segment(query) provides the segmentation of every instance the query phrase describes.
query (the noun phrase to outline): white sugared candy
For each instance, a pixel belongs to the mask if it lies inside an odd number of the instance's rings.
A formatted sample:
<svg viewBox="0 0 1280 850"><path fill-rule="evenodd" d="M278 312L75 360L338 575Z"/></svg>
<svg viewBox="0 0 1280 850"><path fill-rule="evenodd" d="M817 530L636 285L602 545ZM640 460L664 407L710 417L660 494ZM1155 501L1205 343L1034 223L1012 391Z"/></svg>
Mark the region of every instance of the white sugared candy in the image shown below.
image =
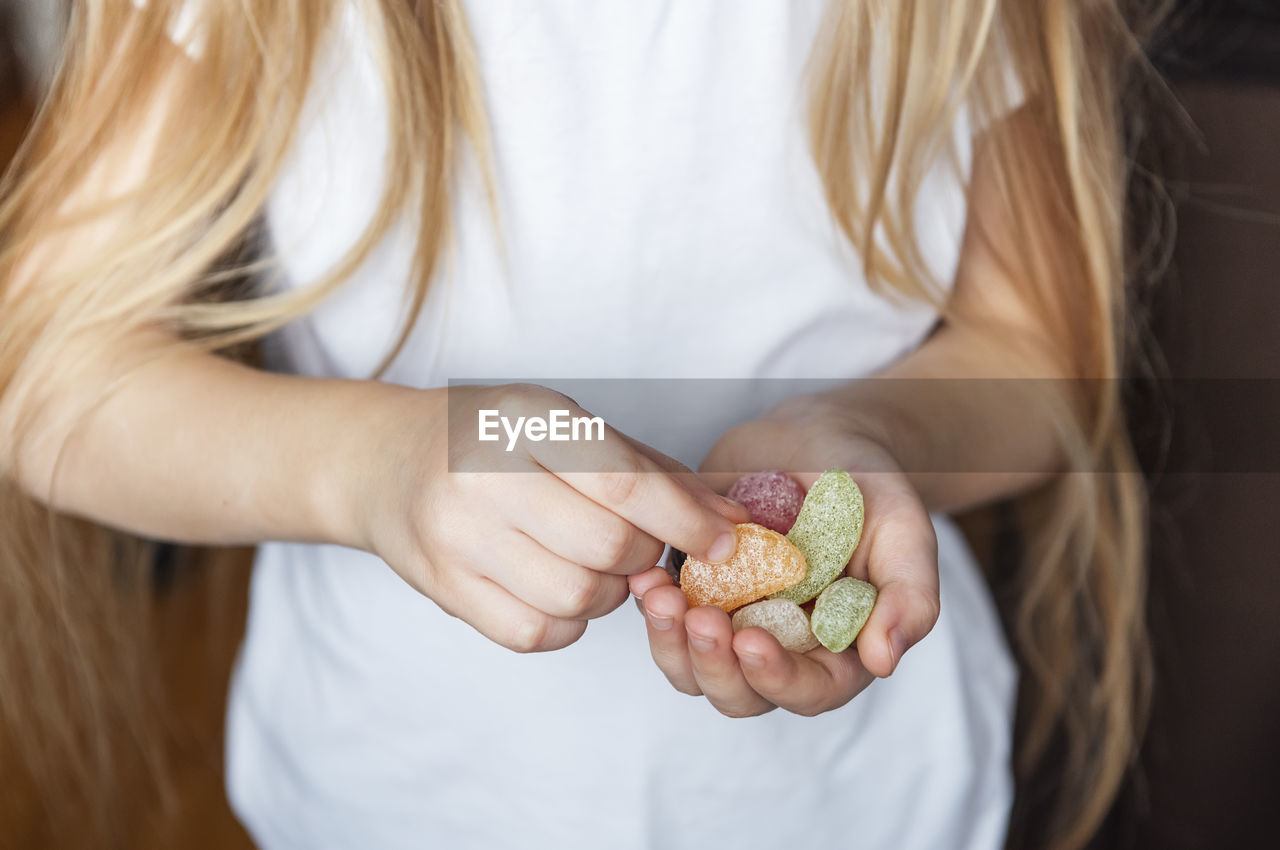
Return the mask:
<svg viewBox="0 0 1280 850"><path fill-rule="evenodd" d="M781 599L764 599L741 608L733 614L732 623L735 632L750 627L760 627L774 636L784 649L792 652L803 653L820 646L819 639L812 633L808 616L802 608L789 600Z"/></svg>

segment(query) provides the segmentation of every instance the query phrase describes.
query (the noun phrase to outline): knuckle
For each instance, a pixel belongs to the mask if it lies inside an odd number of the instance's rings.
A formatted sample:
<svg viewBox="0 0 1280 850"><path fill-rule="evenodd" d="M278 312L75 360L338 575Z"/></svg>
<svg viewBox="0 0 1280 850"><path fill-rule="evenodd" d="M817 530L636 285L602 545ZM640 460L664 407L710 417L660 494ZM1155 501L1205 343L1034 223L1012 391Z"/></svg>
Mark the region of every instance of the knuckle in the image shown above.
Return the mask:
<svg viewBox="0 0 1280 850"><path fill-rule="evenodd" d="M424 493L415 507L420 516L426 516L459 514L478 504L488 502L495 491L496 483L494 474L481 468L458 471L449 476L449 494Z"/></svg>
<svg viewBox="0 0 1280 850"><path fill-rule="evenodd" d="M465 532L461 525L446 518L444 522L440 523L429 542L425 542L424 548L437 555L441 561L455 567L470 563L476 550L472 548L474 542Z"/></svg>
<svg viewBox="0 0 1280 850"><path fill-rule="evenodd" d="M509 416L522 416L545 415L549 409L556 407L577 406L570 398L562 393L537 384L529 383L514 383L501 386L497 391L496 405Z"/></svg>
<svg viewBox="0 0 1280 850"><path fill-rule="evenodd" d="M674 524L672 534L672 540L690 541L689 545L694 549L705 555L713 544L719 532L709 521L705 521L700 513L689 511L681 514Z"/></svg>
<svg viewBox="0 0 1280 850"><path fill-rule="evenodd" d="M579 575L572 579L565 597L565 616L573 618L581 617L592 609L600 595L601 583L596 574L586 570L581 570Z"/></svg>
<svg viewBox="0 0 1280 850"><path fill-rule="evenodd" d="M650 644L652 657L656 665L671 679L673 684L677 684L673 676L673 671L679 671L681 664L681 650L662 643L655 642L651 640Z"/></svg>
<svg viewBox="0 0 1280 850"><path fill-rule="evenodd" d="M734 704L716 705L717 710L723 715L729 718L736 719L743 719L758 716L767 712L768 708L764 706L756 705Z"/></svg>
<svg viewBox="0 0 1280 850"><path fill-rule="evenodd" d="M631 595L627 582L624 578L607 576L600 579L603 585L602 594L608 605L607 611L612 611L622 606Z"/></svg>
<svg viewBox="0 0 1280 850"><path fill-rule="evenodd" d="M941 610L940 598L939 593L935 590L930 591L921 591L919 594L922 603L924 614L925 631L928 632L935 626L940 616Z"/></svg>
<svg viewBox="0 0 1280 850"><path fill-rule="evenodd" d="M812 707L811 713L806 716L816 716L840 709L848 703L850 698L830 698Z"/></svg>
<svg viewBox="0 0 1280 850"><path fill-rule="evenodd" d="M625 522L618 521L610 523L602 529L597 541L597 562L601 568L613 568L622 565L632 551L635 541L635 531L633 526Z"/></svg>
<svg viewBox="0 0 1280 850"><path fill-rule="evenodd" d="M412 572L414 580L410 582L419 592L443 606L441 600L451 598L454 594L454 579L450 570L442 568L435 560L426 557L422 557L417 560L417 567Z"/></svg>
<svg viewBox="0 0 1280 850"><path fill-rule="evenodd" d="M525 413L540 393L541 389L537 385L525 383L515 383L504 385L496 389L494 403L500 410L507 411L509 415L519 415Z"/></svg>
<svg viewBox="0 0 1280 850"><path fill-rule="evenodd" d="M665 543L646 534L644 539L639 545L639 555L640 561L637 565L641 572L657 565L665 549Z"/></svg>
<svg viewBox="0 0 1280 850"><path fill-rule="evenodd" d="M668 677L674 689L680 693L692 697L700 697L704 694L699 687L695 684L681 681Z"/></svg>
<svg viewBox="0 0 1280 850"><path fill-rule="evenodd" d="M601 473L601 488L606 504L612 507L626 507L634 502L642 488L644 468L638 457L632 454L617 462L614 467Z"/></svg>
<svg viewBox="0 0 1280 850"><path fill-rule="evenodd" d="M452 472L463 475L483 470L491 465L494 461L495 451L486 443L474 442L468 439L449 439L447 446L447 469ZM454 433L470 433L463 431L455 431ZM450 427L459 428L456 424Z"/></svg>
<svg viewBox="0 0 1280 850"><path fill-rule="evenodd" d="M546 652L562 649L576 642L585 633L586 627L585 620L563 623L565 627L552 630L550 634L542 643L537 651Z"/></svg>
<svg viewBox="0 0 1280 850"><path fill-rule="evenodd" d="M749 682L753 689L766 699L772 700L785 697L795 688L796 684L792 677L782 675L767 669L750 672L749 677Z"/></svg>
<svg viewBox="0 0 1280 850"><path fill-rule="evenodd" d="M913 643L923 637L936 625L941 613L941 606L939 593L937 587L923 587L906 579L899 579L890 582L885 586L892 592L900 594L899 605L907 623L912 630L919 630L919 634L910 636Z"/></svg>
<svg viewBox="0 0 1280 850"><path fill-rule="evenodd" d="M704 693L684 668L679 651L651 643L651 654L655 663L673 687L679 692L689 696L700 696Z"/></svg>
<svg viewBox="0 0 1280 850"><path fill-rule="evenodd" d="M551 630L551 620L548 616L528 615L517 620L506 645L515 652L523 654L539 652L551 648L549 641Z"/></svg>
<svg viewBox="0 0 1280 850"><path fill-rule="evenodd" d="M443 569L435 560L423 558L415 576L410 579L410 584L430 599L449 616L458 619L463 619L458 602L457 582L453 570ZM415 583L415 579L421 584Z"/></svg>
<svg viewBox="0 0 1280 850"><path fill-rule="evenodd" d="M848 704L861 691L850 682L847 686L839 685L832 689L814 702L811 706L806 706L811 712L806 716L815 716L836 710Z"/></svg>
<svg viewBox="0 0 1280 850"><path fill-rule="evenodd" d="M715 524L710 511L690 501L686 504L683 495L677 492L673 501L668 503L662 519L662 537L684 551L704 556L720 532L720 527ZM664 491L663 498L671 498ZM661 555L661 549L657 549L657 555ZM652 566L657 560L647 565Z"/></svg>

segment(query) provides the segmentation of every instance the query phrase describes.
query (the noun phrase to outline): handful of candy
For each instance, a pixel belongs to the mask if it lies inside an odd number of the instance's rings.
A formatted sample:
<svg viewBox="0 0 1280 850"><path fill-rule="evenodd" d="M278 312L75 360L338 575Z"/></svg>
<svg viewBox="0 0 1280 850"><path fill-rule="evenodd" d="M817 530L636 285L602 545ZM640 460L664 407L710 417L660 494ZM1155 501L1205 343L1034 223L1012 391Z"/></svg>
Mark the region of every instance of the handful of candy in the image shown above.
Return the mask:
<svg viewBox="0 0 1280 850"><path fill-rule="evenodd" d="M739 543L734 557L724 564L711 564L687 557L680 572L680 585L691 606L711 604L731 613L735 632L754 625L772 633L788 651L805 652L820 644L835 653L851 645L871 614L877 590L867 582L841 576L860 539L865 514L861 491L845 470L829 469L819 477L807 494L787 474L775 471L755 473L739 479L727 495L745 506L753 522L738 525ZM801 606L816 598L810 614Z"/></svg>

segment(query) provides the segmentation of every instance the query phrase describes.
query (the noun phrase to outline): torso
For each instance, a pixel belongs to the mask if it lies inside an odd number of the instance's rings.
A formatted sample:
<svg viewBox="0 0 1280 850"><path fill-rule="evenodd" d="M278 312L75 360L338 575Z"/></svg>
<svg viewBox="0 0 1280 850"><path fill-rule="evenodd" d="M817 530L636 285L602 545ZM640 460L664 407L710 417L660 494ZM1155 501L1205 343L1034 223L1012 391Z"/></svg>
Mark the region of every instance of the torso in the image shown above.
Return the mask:
<svg viewBox="0 0 1280 850"><path fill-rule="evenodd" d="M228 742L231 798L259 842L270 847L504 846L518 836L534 847L828 846L993 847L1000 844L1011 793L1007 768L1014 674L990 601L959 534L939 521L944 618L899 671L840 710L815 719L775 714L735 721L671 690L650 659L639 615L630 604L592 625L578 645L549 655L516 657L419 597L373 556L334 547L271 543L260 549L248 635L233 690ZM719 432L767 403L749 379L853 379L872 372L917 346L937 318L930 308L891 303L868 289L856 257L830 221L804 136L804 68L824 2L472 0L469 11L493 126L503 250L499 252L486 206L472 183L457 200L457 251L436 280L409 343L386 377L415 387L441 386L451 379L720 379L716 409L686 420L676 435L655 412L618 405L607 411L612 424L695 466ZM269 226L290 286L313 281L360 232L376 198L385 143L382 86L360 16L352 12L317 86L318 100L270 205ZM340 294L276 339L277 367L308 374L368 377L395 337L413 243L413 228L404 222ZM965 219L960 179L940 167L923 187L916 228L928 262L943 281L953 273ZM602 380L599 404L614 404Z"/></svg>

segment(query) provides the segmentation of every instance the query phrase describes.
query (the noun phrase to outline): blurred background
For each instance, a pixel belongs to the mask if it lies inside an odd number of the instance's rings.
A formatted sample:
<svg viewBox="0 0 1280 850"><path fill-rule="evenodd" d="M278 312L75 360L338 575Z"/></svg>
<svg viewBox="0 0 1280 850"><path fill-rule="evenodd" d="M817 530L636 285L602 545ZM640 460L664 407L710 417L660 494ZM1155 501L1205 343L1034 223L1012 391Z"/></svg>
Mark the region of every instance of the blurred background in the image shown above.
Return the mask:
<svg viewBox="0 0 1280 850"><path fill-rule="evenodd" d="M1280 800L1280 527L1280 403L1280 126L1280 2L1276 0L1183 0L1151 49L1180 107L1165 110L1137 155L1138 174L1160 176L1177 209L1177 237L1170 263L1140 295L1138 312L1150 343L1143 346L1175 381L1134 381L1129 393L1135 438L1148 470L1152 496L1149 618L1155 644L1157 677L1152 719L1140 759L1096 848L1243 848L1276 846L1274 819ZM221 732L226 682L243 625L250 552L233 550L211 553L172 553L157 569L155 595L156 635L170 714L161 733L173 764L173 793L161 805L122 775L124 847L238 848L250 845L225 804L221 776ZM62 0L0 0L0 162L8 163L55 65L64 12ZM64 823L55 841L48 814L0 730L0 849L96 845L96 839ZM1010 848L1035 848L1044 842L1036 812L1054 781L1051 771L1019 787ZM998 559L990 518L974 517L968 523L978 550ZM1155 214L1135 206L1133 217Z"/></svg>

